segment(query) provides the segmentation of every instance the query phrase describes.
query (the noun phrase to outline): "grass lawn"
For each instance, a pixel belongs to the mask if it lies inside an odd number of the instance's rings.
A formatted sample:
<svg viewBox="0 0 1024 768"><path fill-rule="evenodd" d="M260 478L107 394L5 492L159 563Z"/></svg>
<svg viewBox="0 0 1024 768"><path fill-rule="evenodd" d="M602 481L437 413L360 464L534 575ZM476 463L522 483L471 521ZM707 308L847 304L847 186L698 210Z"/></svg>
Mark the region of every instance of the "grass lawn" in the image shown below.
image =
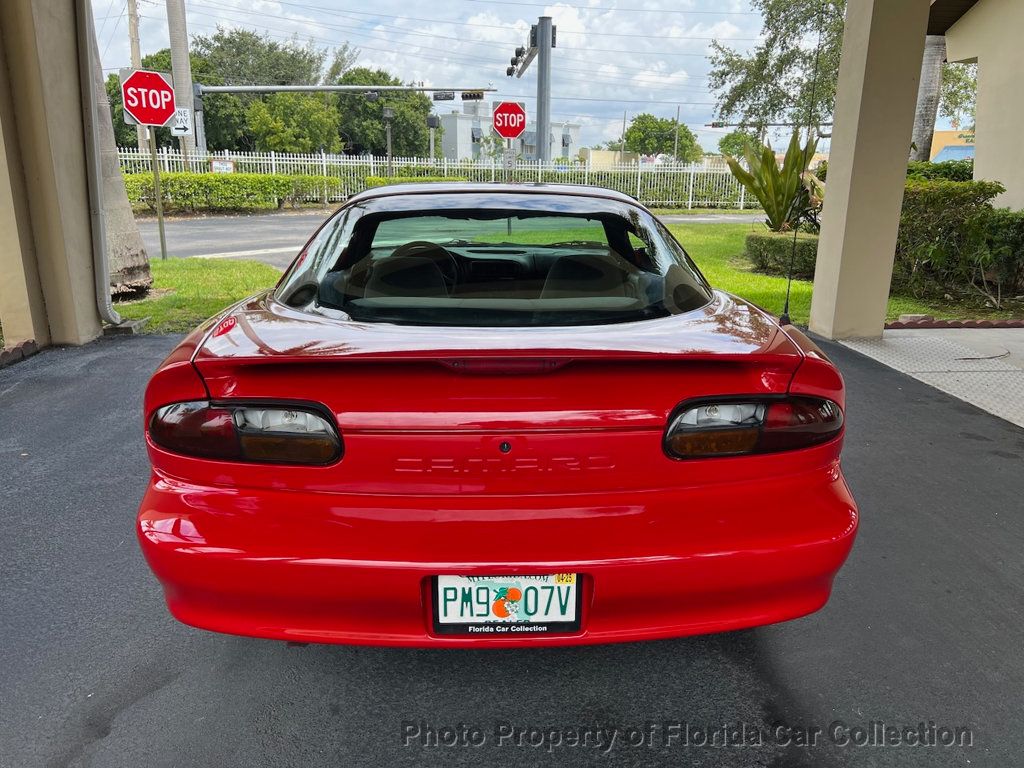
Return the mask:
<svg viewBox="0 0 1024 768"><path fill-rule="evenodd" d="M669 229L683 245L713 286L736 294L777 315L782 311L785 298L786 279L753 272L750 264L743 256L744 240L748 233L765 229L761 223L741 224L682 224L667 224ZM1009 317L1011 312L996 312L975 301L937 302L901 296L891 296L888 305L887 319L894 320L901 314L929 314L939 318L952 319ZM790 303L790 315L794 323L806 325L808 321L812 289L811 281L793 280Z"/></svg>
<svg viewBox="0 0 1024 768"><path fill-rule="evenodd" d="M276 282L280 274L276 269L255 261L174 258L151 263L155 291L143 300L117 303L115 307L122 316L132 319L151 317L145 331L152 333L186 332L227 306ZM670 229L684 246L713 286L736 294L777 315L782 311L786 286L785 278L755 273L742 254L746 234L763 228L760 223L686 224L669 224ZM979 300L958 300L954 302L935 302L893 295L888 302L888 319L895 319L904 313L920 313L951 319L1017 316L1020 312L987 310ZM807 324L812 288L812 282L793 280L789 314L796 324ZM594 233L586 228L575 230L515 233L512 239L522 242L551 242L554 234L561 240L593 239ZM503 234L495 240L508 238Z"/></svg>
<svg viewBox="0 0 1024 768"><path fill-rule="evenodd" d="M695 208L691 209L683 208L663 208L656 207L648 209L657 216L668 215L699 215L704 216L713 214L728 215L742 215L751 214L764 215L763 210L755 208L754 209L748 208L741 210L737 208Z"/></svg>
<svg viewBox="0 0 1024 768"><path fill-rule="evenodd" d="M157 259L150 263L155 288L150 296L141 300L115 303L115 310L124 317L131 319L151 318L144 330L149 333L188 332L204 320L232 304L259 290L274 285L280 276L278 270L259 262L221 259L171 258L164 261Z"/></svg>

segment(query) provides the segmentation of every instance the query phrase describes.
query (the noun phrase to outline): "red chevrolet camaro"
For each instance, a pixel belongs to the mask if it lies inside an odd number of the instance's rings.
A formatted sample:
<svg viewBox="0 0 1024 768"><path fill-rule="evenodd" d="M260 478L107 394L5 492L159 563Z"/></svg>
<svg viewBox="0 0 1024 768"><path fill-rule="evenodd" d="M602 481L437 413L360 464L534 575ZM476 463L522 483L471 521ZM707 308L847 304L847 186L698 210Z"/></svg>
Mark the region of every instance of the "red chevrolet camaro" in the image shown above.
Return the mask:
<svg viewBox="0 0 1024 768"><path fill-rule="evenodd" d="M806 336L741 299L711 288L680 245L648 211L626 196L598 188L548 185L431 184L389 186L352 197L308 242L276 287L235 305L188 336L160 366L145 392L145 433L154 472L138 516L138 536L174 615L185 623L216 631L295 641L416 646L520 646L641 640L720 631L792 619L822 607L854 540L859 516L840 469L845 401L840 373Z"/></svg>

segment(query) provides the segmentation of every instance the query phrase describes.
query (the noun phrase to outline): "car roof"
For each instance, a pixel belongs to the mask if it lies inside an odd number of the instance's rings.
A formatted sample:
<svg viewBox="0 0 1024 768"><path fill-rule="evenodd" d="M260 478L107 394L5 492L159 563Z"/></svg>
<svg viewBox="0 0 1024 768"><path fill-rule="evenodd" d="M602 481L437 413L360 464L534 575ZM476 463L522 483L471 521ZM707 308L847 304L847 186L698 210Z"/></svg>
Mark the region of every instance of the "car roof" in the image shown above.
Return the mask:
<svg viewBox="0 0 1024 768"><path fill-rule="evenodd" d="M636 199L626 194L613 190L597 186L574 184L483 182L412 182L391 184L366 190L350 197L347 203L360 202L380 198L404 195L461 194L506 194L517 195L528 194L561 195L577 197L588 197L640 205Z"/></svg>

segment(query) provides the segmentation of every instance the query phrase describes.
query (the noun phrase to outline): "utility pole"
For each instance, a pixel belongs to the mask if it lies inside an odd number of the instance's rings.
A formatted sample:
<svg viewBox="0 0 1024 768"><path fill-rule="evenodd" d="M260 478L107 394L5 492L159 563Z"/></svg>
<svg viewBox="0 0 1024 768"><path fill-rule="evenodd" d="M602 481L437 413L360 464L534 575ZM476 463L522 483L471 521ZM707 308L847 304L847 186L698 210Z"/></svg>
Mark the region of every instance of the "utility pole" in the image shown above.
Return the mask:
<svg viewBox="0 0 1024 768"><path fill-rule="evenodd" d="M539 18L537 28L538 67L537 86L537 156L539 161L546 162L551 159L550 121L551 111L551 67L553 30L551 17L545 16Z"/></svg>
<svg viewBox="0 0 1024 768"><path fill-rule="evenodd" d="M435 161L435 133L440 124L439 116L435 115L428 115L426 121L429 132L429 155L431 164L433 165Z"/></svg>
<svg viewBox="0 0 1024 768"><path fill-rule="evenodd" d="M128 27L130 46L130 62L133 69L141 69L141 54L139 36L139 18L136 0L127 0ZM148 142L145 126L136 125L138 149L143 150L148 148Z"/></svg>
<svg viewBox="0 0 1024 768"><path fill-rule="evenodd" d="M176 107L187 107L192 114L194 103L192 77L189 55L189 47L184 0L166 0L168 27L172 65L172 72ZM180 147L187 165L189 155L195 152L194 136L185 135L178 137Z"/></svg>
<svg viewBox="0 0 1024 768"><path fill-rule="evenodd" d="M625 109L623 115L622 131L620 139L620 163L624 163L625 140L626 124L627 114Z"/></svg>
<svg viewBox="0 0 1024 768"><path fill-rule="evenodd" d="M392 139L392 120L394 116L394 112L392 108L384 107L382 112L386 128L387 173L389 178L393 176Z"/></svg>
<svg viewBox="0 0 1024 768"><path fill-rule="evenodd" d="M679 132L680 108L677 104L676 120L675 123L674 150L673 155L674 162L678 164L678 154Z"/></svg>

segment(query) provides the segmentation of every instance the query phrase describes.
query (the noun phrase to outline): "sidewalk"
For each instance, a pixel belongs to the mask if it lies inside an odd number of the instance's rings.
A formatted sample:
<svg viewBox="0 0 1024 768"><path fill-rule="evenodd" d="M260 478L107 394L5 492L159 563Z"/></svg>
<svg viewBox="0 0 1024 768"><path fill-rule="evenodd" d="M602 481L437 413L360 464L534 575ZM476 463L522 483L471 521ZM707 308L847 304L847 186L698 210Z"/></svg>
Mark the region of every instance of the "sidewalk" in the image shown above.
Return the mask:
<svg viewBox="0 0 1024 768"><path fill-rule="evenodd" d="M949 394L1019 426L1024 427L1024 329L923 329L886 330L881 340L849 340L842 343L848 347Z"/></svg>

